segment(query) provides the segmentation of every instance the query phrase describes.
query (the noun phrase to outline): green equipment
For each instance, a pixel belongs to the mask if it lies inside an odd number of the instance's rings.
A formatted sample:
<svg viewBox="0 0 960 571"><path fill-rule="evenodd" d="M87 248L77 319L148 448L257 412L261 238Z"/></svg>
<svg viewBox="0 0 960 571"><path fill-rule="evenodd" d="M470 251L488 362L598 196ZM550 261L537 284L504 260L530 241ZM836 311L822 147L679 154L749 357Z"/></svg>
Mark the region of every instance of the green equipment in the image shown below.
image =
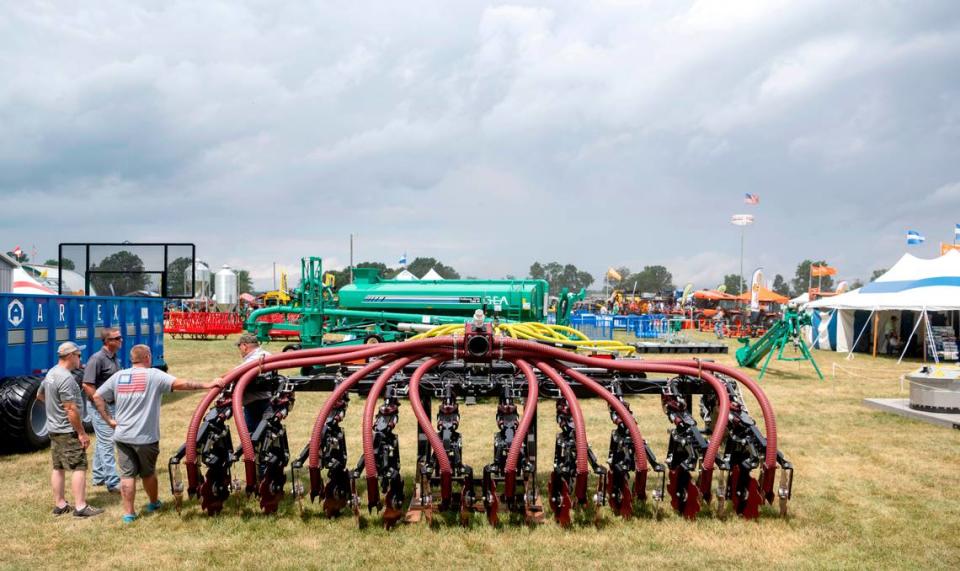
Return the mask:
<svg viewBox="0 0 960 571"><path fill-rule="evenodd" d="M777 352L777 360L788 361L809 361L822 381L823 376L803 339L801 327L811 325L810 316L803 312L799 312L793 307L788 307L779 321L775 322L765 334L752 345L749 338L741 338L737 339L745 345L736 351L736 359L741 367L755 367L763 358L763 364L758 379L762 379L773 354ZM783 357L785 346L792 343L801 356L796 357Z"/></svg>
<svg viewBox="0 0 960 571"><path fill-rule="evenodd" d="M335 344L357 344L402 340L440 325L462 324L473 318L476 310L482 310L489 321L495 320L501 323L528 322L546 322L550 311L548 284L545 280L433 280L411 281L382 279L375 268L358 268L353 270L353 282L335 293L330 283L323 280L322 259L310 256L301 261L302 281L295 291L293 304L257 309L246 319L245 328L263 341L282 335L299 335L301 348L312 348ZM555 309L557 324L567 325L572 305L586 294L583 290L575 294L563 289L557 301Z"/></svg>

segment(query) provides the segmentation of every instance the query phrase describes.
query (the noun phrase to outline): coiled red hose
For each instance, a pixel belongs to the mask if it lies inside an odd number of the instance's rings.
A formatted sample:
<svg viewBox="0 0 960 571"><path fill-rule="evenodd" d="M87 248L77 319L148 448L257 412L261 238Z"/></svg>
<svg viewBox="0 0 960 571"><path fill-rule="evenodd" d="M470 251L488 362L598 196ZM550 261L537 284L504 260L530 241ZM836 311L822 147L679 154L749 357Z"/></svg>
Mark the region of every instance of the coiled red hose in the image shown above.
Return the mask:
<svg viewBox="0 0 960 571"><path fill-rule="evenodd" d="M539 383L534 371L530 364L522 359L512 361L524 374L527 380L528 389L522 417L508 452L505 468L505 494L509 498L514 497L516 481L516 474L521 450L534 418L537 406Z"/></svg>
<svg viewBox="0 0 960 571"><path fill-rule="evenodd" d="M373 438L373 428L374 414L380 394L391 378L404 367L418 358L414 356L401 358L395 361L379 375L366 398L363 415L362 432L362 443L364 459L364 467L367 478L368 500L368 505L372 507L379 504L379 496L378 477Z"/></svg>
<svg viewBox="0 0 960 571"><path fill-rule="evenodd" d="M586 504L588 469L588 448L586 434L585 423L580 405L572 389L562 376L545 361L537 360L532 364L547 376L560 391L563 397L569 405L575 428L575 444L577 456L576 461L576 476L574 494L580 504Z"/></svg>
<svg viewBox="0 0 960 571"><path fill-rule="evenodd" d="M438 365L450 359L449 355L444 357L433 356L418 367L415 371L410 380L408 387L409 400L421 430L427 437L439 466L441 482L441 498L443 502L449 501L452 491L452 468L441 438L432 427L429 416L424 409L420 399L419 384L423 375Z"/></svg>

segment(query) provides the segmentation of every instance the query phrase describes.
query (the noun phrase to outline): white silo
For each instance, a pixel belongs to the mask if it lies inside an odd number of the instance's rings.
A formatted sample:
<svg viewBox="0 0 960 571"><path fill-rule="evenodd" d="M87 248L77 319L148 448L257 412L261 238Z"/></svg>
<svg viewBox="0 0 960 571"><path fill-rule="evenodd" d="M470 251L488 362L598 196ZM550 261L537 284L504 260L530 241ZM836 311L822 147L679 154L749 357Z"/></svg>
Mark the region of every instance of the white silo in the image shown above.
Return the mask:
<svg viewBox="0 0 960 571"><path fill-rule="evenodd" d="M207 263L197 260L194 265L195 288L194 293L194 298L211 298L211 279L212 273ZM186 281L190 280L189 274L184 276ZM189 290L189 283L187 283L185 289Z"/></svg>
<svg viewBox="0 0 960 571"><path fill-rule="evenodd" d="M229 266L225 264L220 271L215 274L215 299L218 304L235 305L238 301L238 283L236 273L231 270Z"/></svg>

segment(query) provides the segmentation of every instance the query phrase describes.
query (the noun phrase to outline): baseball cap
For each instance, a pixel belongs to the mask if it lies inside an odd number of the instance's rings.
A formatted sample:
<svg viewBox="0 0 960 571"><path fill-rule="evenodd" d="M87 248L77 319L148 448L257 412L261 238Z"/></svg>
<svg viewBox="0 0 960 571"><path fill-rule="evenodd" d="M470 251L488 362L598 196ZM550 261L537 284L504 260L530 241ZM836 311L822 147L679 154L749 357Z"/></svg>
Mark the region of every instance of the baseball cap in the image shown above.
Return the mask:
<svg viewBox="0 0 960 571"><path fill-rule="evenodd" d="M249 334L241 335L236 344L237 345L244 343L246 344L259 345L259 340L255 335Z"/></svg>
<svg viewBox="0 0 960 571"><path fill-rule="evenodd" d="M79 346L72 342L68 342L61 343L58 347L57 353L59 357L63 357L68 356L74 353L80 354L81 350Z"/></svg>

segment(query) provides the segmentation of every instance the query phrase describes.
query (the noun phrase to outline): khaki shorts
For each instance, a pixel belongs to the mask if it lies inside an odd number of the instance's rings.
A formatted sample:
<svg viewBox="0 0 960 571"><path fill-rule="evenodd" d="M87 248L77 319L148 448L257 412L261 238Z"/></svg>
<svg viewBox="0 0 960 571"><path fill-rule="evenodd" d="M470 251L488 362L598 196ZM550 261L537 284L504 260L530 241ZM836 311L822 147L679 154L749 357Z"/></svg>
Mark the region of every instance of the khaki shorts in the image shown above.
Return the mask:
<svg viewBox="0 0 960 571"><path fill-rule="evenodd" d="M117 459L117 471L121 478L149 477L155 474L156 463L159 453L159 443L143 444L131 444L116 442Z"/></svg>
<svg viewBox="0 0 960 571"><path fill-rule="evenodd" d="M69 433L50 433L51 447L52 466L54 470L61 470L84 471L87 469L87 460L85 451L80 443L76 432Z"/></svg>

